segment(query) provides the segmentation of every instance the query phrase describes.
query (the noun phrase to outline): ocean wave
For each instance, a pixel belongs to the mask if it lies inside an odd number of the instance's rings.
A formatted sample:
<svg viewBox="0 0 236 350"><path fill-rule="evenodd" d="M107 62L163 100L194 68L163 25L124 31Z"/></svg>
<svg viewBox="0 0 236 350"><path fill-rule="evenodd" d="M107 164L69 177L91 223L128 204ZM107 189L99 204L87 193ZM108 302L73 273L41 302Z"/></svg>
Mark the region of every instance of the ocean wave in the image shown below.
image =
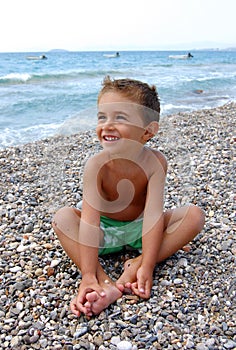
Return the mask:
<svg viewBox="0 0 236 350"><path fill-rule="evenodd" d="M30 142L43 139L54 136L57 132L61 125L62 124L55 123L52 123L48 124L40 124L23 128L15 129L7 127L2 130L1 129L0 138L0 149L11 146L17 146Z"/></svg>
<svg viewBox="0 0 236 350"><path fill-rule="evenodd" d="M183 104L175 105L170 103L168 104L162 105L161 107L161 111L163 115L175 113L174 112L189 110L191 109L190 105L188 104Z"/></svg>
<svg viewBox="0 0 236 350"><path fill-rule="evenodd" d="M45 83L66 82L77 82L86 81L87 79L91 80L100 78L101 82L105 75L109 75L115 77L131 76L136 76L140 74L140 69L127 67L122 69L105 69L75 70L61 71L57 72L33 73L11 73L4 75L0 76L0 85L25 84L41 84ZM176 79L179 82L208 81L212 80L228 78L235 78L235 69L229 72L225 71L212 72L203 76L197 76L196 73L194 77L192 77L184 74L180 75L174 72L170 75L163 75L159 81L159 86L169 81L169 82L176 83ZM159 65L159 67L171 67L171 65ZM142 71L142 75L145 75L145 71ZM147 76L151 73L147 71Z"/></svg>
<svg viewBox="0 0 236 350"><path fill-rule="evenodd" d="M41 123L23 127L19 128L15 126L16 127L3 127L0 131L0 149L11 146L16 146L35 141L58 135L65 135L69 136L77 133L83 131L90 129L95 129L97 120L97 111L96 106L86 109L82 110L82 111L67 117L65 120L57 121L49 123Z"/></svg>
<svg viewBox="0 0 236 350"><path fill-rule="evenodd" d="M0 84L9 83L24 83L30 80L31 79L31 75L27 73L10 73L3 76L0 76Z"/></svg>
<svg viewBox="0 0 236 350"><path fill-rule="evenodd" d="M6 75L0 76L0 85L7 85L27 83L37 83L63 81L74 81L79 80L79 81L83 80L87 78L90 79L94 78L103 77L108 74L112 75L121 74L121 72L117 70L109 70L111 71L103 70L82 70L80 71L74 71L46 73L37 74L21 73L10 73Z"/></svg>

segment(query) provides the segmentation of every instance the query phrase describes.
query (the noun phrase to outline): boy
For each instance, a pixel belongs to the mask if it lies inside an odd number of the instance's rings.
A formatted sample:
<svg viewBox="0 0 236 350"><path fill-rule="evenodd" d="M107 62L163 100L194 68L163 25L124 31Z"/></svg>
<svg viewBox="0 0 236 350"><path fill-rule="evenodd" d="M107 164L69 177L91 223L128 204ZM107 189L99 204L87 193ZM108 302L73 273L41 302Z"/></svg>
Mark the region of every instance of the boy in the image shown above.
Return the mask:
<svg viewBox="0 0 236 350"><path fill-rule="evenodd" d="M65 251L81 271L82 279L77 296L71 301L71 311L78 316L82 313L88 316L99 313L109 305L118 299L127 289L142 298L149 298L152 286L152 276L155 265L164 260L181 248L196 236L204 226L204 215L201 209L193 205L164 212L163 207L164 190L167 167L166 159L160 151L148 148L144 144L158 132L160 108L158 95L155 87L139 81L128 79L112 80L107 76L103 83L103 87L98 97L98 121L96 131L103 150L88 160L84 170L83 187L83 202L81 211L74 208L62 208L54 216L53 227ZM109 253L120 251L127 245L137 249L142 249L142 253L136 258L125 262L124 271L115 284L100 265L98 256Z"/></svg>

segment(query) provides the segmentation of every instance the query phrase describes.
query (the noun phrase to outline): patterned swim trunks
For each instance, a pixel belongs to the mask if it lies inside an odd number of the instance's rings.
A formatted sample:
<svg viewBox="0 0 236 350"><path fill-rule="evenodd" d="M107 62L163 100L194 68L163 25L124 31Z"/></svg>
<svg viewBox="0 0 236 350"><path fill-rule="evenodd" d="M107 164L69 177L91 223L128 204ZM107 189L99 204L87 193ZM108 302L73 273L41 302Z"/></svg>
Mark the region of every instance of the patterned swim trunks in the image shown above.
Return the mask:
<svg viewBox="0 0 236 350"><path fill-rule="evenodd" d="M100 226L104 234L104 243L103 247L100 247L99 251L99 255L103 255L118 252L122 250L126 246L130 247L134 249L142 249L142 232L143 218L140 218L133 221L118 221L101 215L100 222Z"/></svg>
<svg viewBox="0 0 236 350"><path fill-rule="evenodd" d="M99 255L109 254L121 251L125 247L127 246L137 250L140 250L142 247L142 234L143 218L140 218L133 221L119 221L109 218L105 216L100 216L100 226L104 234L103 245L99 250ZM82 208L82 200L77 204L77 208L81 210Z"/></svg>

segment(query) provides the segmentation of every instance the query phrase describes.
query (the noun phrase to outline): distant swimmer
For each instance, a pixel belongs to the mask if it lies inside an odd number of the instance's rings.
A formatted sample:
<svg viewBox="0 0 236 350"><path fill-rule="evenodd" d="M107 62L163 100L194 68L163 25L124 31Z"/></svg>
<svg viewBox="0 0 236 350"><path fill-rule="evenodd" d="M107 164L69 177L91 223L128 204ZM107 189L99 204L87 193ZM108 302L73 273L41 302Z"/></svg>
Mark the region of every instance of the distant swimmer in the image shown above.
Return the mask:
<svg viewBox="0 0 236 350"><path fill-rule="evenodd" d="M169 58L174 59L189 59L193 57L193 55L189 52L188 54L180 55L169 55Z"/></svg>
<svg viewBox="0 0 236 350"><path fill-rule="evenodd" d="M27 56L26 58L29 60L45 60L48 58L44 55L39 55L41 56Z"/></svg>
<svg viewBox="0 0 236 350"><path fill-rule="evenodd" d="M120 53L118 52L111 54L103 54L104 57L109 58L115 58L120 57Z"/></svg>

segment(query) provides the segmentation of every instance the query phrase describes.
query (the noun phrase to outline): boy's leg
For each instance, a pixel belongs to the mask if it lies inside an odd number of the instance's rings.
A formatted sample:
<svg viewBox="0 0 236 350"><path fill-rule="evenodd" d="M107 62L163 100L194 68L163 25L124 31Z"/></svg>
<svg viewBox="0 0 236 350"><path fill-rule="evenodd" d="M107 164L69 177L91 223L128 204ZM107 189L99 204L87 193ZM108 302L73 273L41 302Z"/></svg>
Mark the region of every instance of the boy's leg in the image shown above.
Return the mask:
<svg viewBox="0 0 236 350"><path fill-rule="evenodd" d="M205 221L205 216L203 211L199 207L192 205L188 206L169 210L164 213L164 233L163 238L160 249L158 258L156 263L160 263L172 255L183 247L193 239L202 229L204 225ZM117 281L118 285L124 285L129 282L131 283L136 281L136 273L141 264L142 254L136 258L125 261L124 269L125 268L124 272L121 276Z"/></svg>
<svg viewBox="0 0 236 350"><path fill-rule="evenodd" d="M79 244L78 240L79 234L79 229L81 213L78 209L65 207L57 211L54 217L52 225L54 230L58 237L63 248L67 254L76 265L80 269L80 258L78 253L79 249ZM92 308L96 314L102 311L106 307L112 303L116 300L121 296L121 292L117 289L111 279L108 277L98 261L97 270L96 276L99 284L106 292L106 296L102 298L99 297L96 292L95 304L91 306L91 297L90 300L90 305L87 306ZM76 304L75 297L71 303L71 309L74 309Z"/></svg>
<svg viewBox="0 0 236 350"><path fill-rule="evenodd" d="M80 268L80 258L78 254L79 242L78 244L79 230L81 213L78 209L67 207L65 207L58 210L55 215L53 219L52 226L63 248L71 260L75 263L78 268Z"/></svg>
<svg viewBox="0 0 236 350"><path fill-rule="evenodd" d="M183 207L174 209L175 210L169 210L164 213L164 234L157 262L158 263L165 260L183 247L188 243L193 240L196 235L201 231L204 226L205 220L205 215L203 211L198 207L194 205L191 205Z"/></svg>

